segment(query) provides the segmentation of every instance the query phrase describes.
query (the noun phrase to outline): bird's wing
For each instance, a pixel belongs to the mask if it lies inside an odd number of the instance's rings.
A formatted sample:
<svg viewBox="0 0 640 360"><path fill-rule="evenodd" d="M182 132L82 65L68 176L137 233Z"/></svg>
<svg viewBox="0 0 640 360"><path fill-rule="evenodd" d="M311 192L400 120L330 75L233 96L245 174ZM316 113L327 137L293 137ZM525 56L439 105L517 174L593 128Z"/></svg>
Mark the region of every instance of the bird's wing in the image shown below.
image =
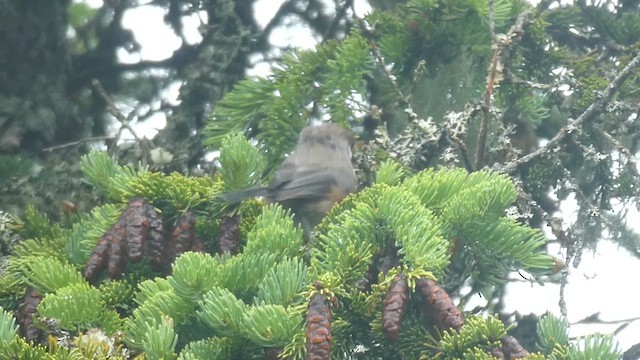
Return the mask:
<svg viewBox="0 0 640 360"><path fill-rule="evenodd" d="M336 183L334 175L325 169L319 170L309 170L295 173L289 179L285 180L281 177L279 182L273 182L269 187L271 191L271 198L275 201L282 201L294 199L309 198L316 198L328 196L332 188Z"/></svg>

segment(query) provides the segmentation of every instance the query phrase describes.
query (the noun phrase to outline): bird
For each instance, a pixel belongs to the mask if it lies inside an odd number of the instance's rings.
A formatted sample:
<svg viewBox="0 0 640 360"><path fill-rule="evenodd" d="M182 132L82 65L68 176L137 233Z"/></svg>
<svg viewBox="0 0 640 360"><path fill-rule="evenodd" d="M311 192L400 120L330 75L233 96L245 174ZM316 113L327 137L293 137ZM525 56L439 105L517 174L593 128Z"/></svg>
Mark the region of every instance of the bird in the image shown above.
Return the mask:
<svg viewBox="0 0 640 360"><path fill-rule="evenodd" d="M294 216L294 221L301 226L306 234L319 223L332 207L343 199L349 194L357 191L357 180L354 168L351 161L354 138L352 132L341 126L331 123L324 123L316 125L309 125L302 129L295 147L291 154L284 160L271 182L266 186L261 186L228 193L222 195L223 200L229 203L237 203L247 198L262 196L270 203L276 202L291 210Z"/></svg>

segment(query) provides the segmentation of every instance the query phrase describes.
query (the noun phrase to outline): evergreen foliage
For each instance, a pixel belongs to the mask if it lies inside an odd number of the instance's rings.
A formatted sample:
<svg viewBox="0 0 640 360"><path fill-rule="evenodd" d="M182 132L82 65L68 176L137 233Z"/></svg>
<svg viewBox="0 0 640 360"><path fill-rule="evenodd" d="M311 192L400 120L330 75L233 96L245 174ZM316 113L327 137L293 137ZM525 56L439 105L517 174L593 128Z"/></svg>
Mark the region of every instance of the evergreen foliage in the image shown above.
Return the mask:
<svg viewBox="0 0 640 360"><path fill-rule="evenodd" d="M235 136L227 138L222 141L221 148L223 150L219 159L221 167L220 171L225 185L225 190L241 189L251 187L256 185L260 179L264 168L264 159L261 155L258 149L251 145L245 137L240 134L236 134Z"/></svg>
<svg viewBox="0 0 640 360"><path fill-rule="evenodd" d="M138 172L132 165L124 166L119 166L116 161L105 153L95 150L82 158L81 163L81 168L86 179L94 186L96 190L104 194L111 200L122 200L124 195L121 193L128 190L128 182L136 176ZM141 168L138 173L142 174L146 172L146 168Z"/></svg>
<svg viewBox="0 0 640 360"><path fill-rule="evenodd" d="M86 281L78 271L71 265L63 263L54 258L41 256L29 256L24 258L26 261L22 263L20 267L27 283L39 291L44 293L49 292L54 292L68 285L81 284L86 284Z"/></svg>
<svg viewBox="0 0 640 360"><path fill-rule="evenodd" d="M81 266L85 263L98 240L112 224L116 222L118 218L124 209L124 206L117 204L107 204L94 208L88 216L84 217L73 225L64 245L68 259L74 264Z"/></svg>
<svg viewBox="0 0 640 360"><path fill-rule="evenodd" d="M447 359L464 358L476 358L476 356L487 356L476 352L478 350L488 349L500 347L500 339L507 335L506 329L500 320L494 317L489 317L485 319L479 317L469 316L466 320L466 324L462 328L460 332L446 332L442 337L442 351L437 358Z"/></svg>
<svg viewBox="0 0 640 360"><path fill-rule="evenodd" d="M373 65L365 39L356 33L341 42L330 41L316 47L315 51L295 51L286 55L278 67L274 68L272 76L268 79L245 79L236 86L236 91L230 93L216 107L206 129L207 143L215 147L219 147L225 135L233 131L240 131L247 135L255 137L269 164L280 163L285 153L293 148L297 135L309 120L311 115L310 106L314 104L322 109L322 113L342 124L355 117L354 113L365 92L364 76L372 74Z"/></svg>
<svg viewBox="0 0 640 360"><path fill-rule="evenodd" d="M174 353L177 343L177 336L173 328L171 318L167 317L163 317L160 323L153 322L147 329L143 346L148 359L153 360L172 359L176 359L177 355Z"/></svg>
<svg viewBox="0 0 640 360"><path fill-rule="evenodd" d="M16 339L18 335L18 326L16 325L15 318L10 313L5 310L0 308L0 348L4 348L9 343Z"/></svg>
<svg viewBox="0 0 640 360"><path fill-rule="evenodd" d="M22 279L46 295L38 307L39 315L57 319L59 328L78 331L98 326L111 334L123 328L127 347L145 352L149 358L188 358L211 341L243 339L257 347L286 347L289 354L303 354L299 340L304 335L302 314L312 281L322 281L328 294L338 295L344 305L336 314L336 333L345 337L336 339L336 347L346 349L366 339L377 341L362 326L378 329L380 302L391 278L401 269L414 276L443 277L450 262L451 240L465 241L464 256L476 258L474 274L492 273L494 277L478 276L472 279L484 287L494 286L510 272L517 269L542 270L551 267L550 258L538 251L544 240L542 233L503 217L515 196L513 185L506 176L488 172L467 173L460 170L427 170L407 178L399 166L389 163L381 168L378 179L389 179L351 196L332 210L319 226L319 237L310 243L309 262L304 261L305 256L302 230L294 226L291 214L276 205L265 206L248 233L246 244L241 254L231 257L188 252L176 259L170 277L144 280L137 285L131 315L121 320L112 309L131 301L129 296L113 297L113 285L96 287L88 285L75 266L68 263L68 258L36 256L19 250L14 257ZM80 218L67 237L78 244L61 249L82 248L82 240L96 238L97 229L113 221L118 207L106 206L95 210L91 217ZM395 247L401 257L401 266L380 278L380 285L363 292L361 285L376 254ZM131 178L127 184L117 180L125 188L159 194L156 188L175 176L146 172ZM197 190L202 184L193 180L185 185L185 191L162 193L176 196L154 199L168 208L180 208L184 198L174 194L198 193L210 196L212 190ZM201 321L210 334L190 334L180 330L195 321ZM129 186L141 177L161 179L142 188ZM411 324L413 330L424 335L428 330L418 323ZM102 181L104 186L122 194L115 185ZM412 349L405 341L402 352L410 355ZM220 354L238 351L232 345ZM475 351L462 343L460 351ZM88 158L86 164L101 164ZM88 173L100 173L87 166ZM47 236L60 236L62 230Z"/></svg>
<svg viewBox="0 0 640 360"><path fill-rule="evenodd" d="M186 345L183 351L180 352L179 359L182 360L210 359L215 360L220 360L229 359L231 355L232 345L230 338L217 338L213 337L205 340L194 341Z"/></svg>
<svg viewBox="0 0 640 360"><path fill-rule="evenodd" d="M550 314L541 318L537 326L538 340L538 345L544 354L548 355L548 359L556 360L567 359L620 359L621 355L616 345L611 336L599 334L588 335L575 343L570 343L568 336L568 322L564 319L558 318Z"/></svg>
<svg viewBox="0 0 640 360"><path fill-rule="evenodd" d="M64 287L46 296L38 306L38 313L42 316L58 320L60 328L67 330L86 330L96 325L97 320L102 317L104 309L101 300L101 296L98 289L91 287L87 284L74 284ZM109 329L111 333L116 329Z"/></svg>

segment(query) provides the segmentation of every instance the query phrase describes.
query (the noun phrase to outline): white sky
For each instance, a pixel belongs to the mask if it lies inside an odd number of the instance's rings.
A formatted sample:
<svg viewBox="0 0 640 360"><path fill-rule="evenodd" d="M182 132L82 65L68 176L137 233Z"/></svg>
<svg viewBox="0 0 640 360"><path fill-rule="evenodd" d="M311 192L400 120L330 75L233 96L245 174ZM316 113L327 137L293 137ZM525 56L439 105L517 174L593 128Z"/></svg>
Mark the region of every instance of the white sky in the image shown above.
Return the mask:
<svg viewBox="0 0 640 360"><path fill-rule="evenodd" d="M569 313L569 322L573 323L599 311L601 320L612 322L640 317L639 294L636 286L631 283L640 272L640 262L625 251L609 241L601 241L594 253L584 253L580 266L576 269L571 268L571 273L566 291L566 300ZM135 38L142 47L140 53L132 54L121 51L119 55L124 62L135 62L141 60L159 60L169 57L180 45L182 40L176 36L163 22L164 10L154 6L143 6L127 12L123 19L123 25L133 30ZM508 287L508 295L506 299L506 312L518 312L523 315L533 312L539 314L547 312L559 314L559 285L548 283L543 286L523 281L514 281ZM306 28L290 23L275 30L270 40L276 45L284 47L312 48L317 41ZM634 321L616 336L623 351L640 340L640 321ZM259 0L255 7L257 19L264 26L275 14L282 0ZM575 337L597 332L612 333L621 323L608 325L586 325L572 326L570 336ZM153 137L159 128L163 127L166 120L163 114L158 113L152 120L136 125L136 129L144 136ZM187 31L186 40L191 43L199 42L201 38L197 30L201 20L197 14L183 22ZM563 204L562 215L566 221L574 217L575 203L570 201ZM254 75L267 75L269 64L258 64L250 73ZM174 84L166 94L167 98L177 103L179 84ZM357 12L361 15L370 9L364 0L357 0ZM467 304L469 309L484 302L479 297ZM90 0L97 6L102 5L100 0ZM551 255L564 258L561 251ZM633 218L639 219L638 213L634 211ZM205 19L206 14L199 14Z"/></svg>

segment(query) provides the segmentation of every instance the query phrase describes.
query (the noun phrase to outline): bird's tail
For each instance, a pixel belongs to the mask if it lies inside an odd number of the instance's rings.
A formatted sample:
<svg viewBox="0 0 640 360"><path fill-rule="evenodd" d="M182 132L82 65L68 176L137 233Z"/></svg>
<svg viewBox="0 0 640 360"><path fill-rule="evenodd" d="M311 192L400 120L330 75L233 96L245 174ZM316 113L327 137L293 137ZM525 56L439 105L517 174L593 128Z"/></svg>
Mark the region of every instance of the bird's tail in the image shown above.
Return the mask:
<svg viewBox="0 0 640 360"><path fill-rule="evenodd" d="M265 196L268 194L268 190L262 186L253 188L236 191L221 194L220 199L224 202L231 204L239 203L243 200L249 198L261 196Z"/></svg>

